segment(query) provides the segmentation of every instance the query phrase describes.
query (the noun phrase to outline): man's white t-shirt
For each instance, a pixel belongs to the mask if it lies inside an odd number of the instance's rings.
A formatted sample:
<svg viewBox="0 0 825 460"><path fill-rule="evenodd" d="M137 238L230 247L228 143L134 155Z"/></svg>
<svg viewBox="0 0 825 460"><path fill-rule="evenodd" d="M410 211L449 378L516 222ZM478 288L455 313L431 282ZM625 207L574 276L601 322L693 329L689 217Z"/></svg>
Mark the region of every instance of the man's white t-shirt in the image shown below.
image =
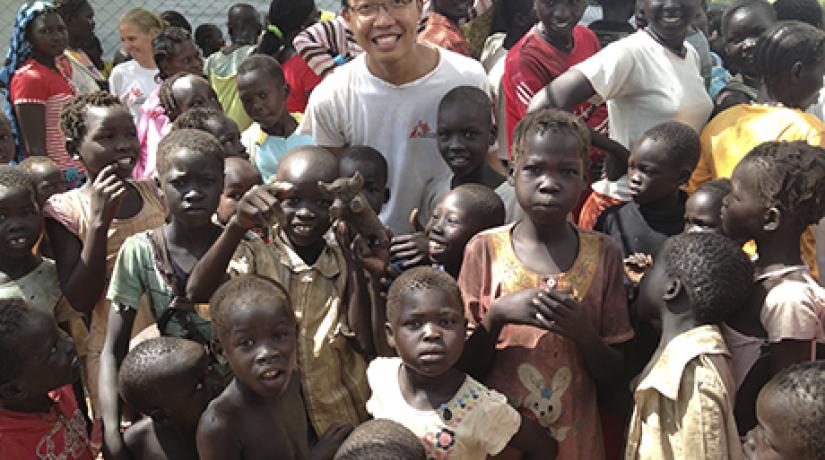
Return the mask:
<svg viewBox="0 0 825 460"><path fill-rule="evenodd" d="M612 43L596 54L573 67L583 73L601 100L607 100L609 132L609 137L630 149L646 130L668 121L682 122L700 133L713 109L713 104L707 92L701 73L701 60L694 47L685 41L686 55L681 57L657 42L646 31L642 30L627 37ZM593 190L612 197L626 201L630 200L625 175L617 181L602 180L593 184Z"/></svg>
<svg viewBox="0 0 825 460"><path fill-rule="evenodd" d="M396 234L410 233L413 229L408 220L411 210L421 206L427 187L452 173L438 152L436 140L438 106L443 96L457 86L474 86L488 91L485 71L478 61L437 47L439 54L439 62L434 70L412 82L397 86L380 79L368 71L365 54L338 68L312 92L299 132L311 134L317 145L336 147L356 145L368 145L380 151L386 158L389 166L388 186L391 192L390 200L381 212L380 218Z"/></svg>
<svg viewBox="0 0 825 460"><path fill-rule="evenodd" d="M140 108L149 96L159 85L155 80L158 70L156 69L148 69L143 67L135 61L131 60L120 64L114 67L109 78L109 91L119 99L129 110L136 123L140 117Z"/></svg>

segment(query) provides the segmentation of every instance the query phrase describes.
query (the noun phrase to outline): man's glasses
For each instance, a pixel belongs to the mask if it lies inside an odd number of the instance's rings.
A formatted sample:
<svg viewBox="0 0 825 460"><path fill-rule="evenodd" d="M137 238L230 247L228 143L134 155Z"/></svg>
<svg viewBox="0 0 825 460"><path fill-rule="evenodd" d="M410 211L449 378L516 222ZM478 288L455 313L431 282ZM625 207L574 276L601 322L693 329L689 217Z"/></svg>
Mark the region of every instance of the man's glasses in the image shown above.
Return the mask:
<svg viewBox="0 0 825 460"><path fill-rule="evenodd" d="M376 17L382 8L390 14L396 14L404 10L413 0L387 0L382 2L368 2L356 4L349 7L358 17L365 19L370 19Z"/></svg>

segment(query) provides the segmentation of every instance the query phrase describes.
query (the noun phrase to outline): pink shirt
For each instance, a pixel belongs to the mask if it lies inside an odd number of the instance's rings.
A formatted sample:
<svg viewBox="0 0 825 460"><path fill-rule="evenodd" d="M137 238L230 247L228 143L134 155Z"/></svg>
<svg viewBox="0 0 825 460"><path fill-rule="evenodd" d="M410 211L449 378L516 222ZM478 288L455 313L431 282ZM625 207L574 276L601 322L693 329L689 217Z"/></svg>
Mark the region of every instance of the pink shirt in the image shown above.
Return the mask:
<svg viewBox="0 0 825 460"><path fill-rule="evenodd" d="M156 172L156 156L158 143L171 129L171 123L159 101L158 93L160 87L157 87L149 96L140 109L140 116L137 126L137 133L140 144L140 155L133 171L132 177L137 180L145 180L152 179Z"/></svg>

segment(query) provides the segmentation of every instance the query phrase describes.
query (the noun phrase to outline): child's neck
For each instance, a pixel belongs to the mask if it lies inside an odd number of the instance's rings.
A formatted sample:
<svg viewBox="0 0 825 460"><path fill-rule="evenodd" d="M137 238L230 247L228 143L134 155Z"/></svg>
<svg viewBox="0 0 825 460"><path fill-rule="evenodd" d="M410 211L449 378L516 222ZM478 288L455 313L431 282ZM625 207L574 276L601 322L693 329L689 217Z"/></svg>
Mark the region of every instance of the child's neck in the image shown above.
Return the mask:
<svg viewBox="0 0 825 460"><path fill-rule="evenodd" d="M32 253L30 253L20 258L4 257L0 258L0 282L14 281L21 278L39 266L42 261L41 257Z"/></svg>
<svg viewBox="0 0 825 460"><path fill-rule="evenodd" d="M168 223L164 224L163 230L169 245L184 249L199 258L208 250L217 239L222 231L220 227L211 222L204 225L194 226L189 226L172 217L171 217Z"/></svg>
<svg viewBox="0 0 825 460"><path fill-rule="evenodd" d="M54 401L50 398L48 394L38 395L22 401L13 402L0 400L0 408L13 412L30 413L48 413Z"/></svg>
<svg viewBox="0 0 825 460"><path fill-rule="evenodd" d="M780 94L775 91L770 90L766 84L757 80L755 82L742 74L743 81L750 86L756 85L757 89L757 103L769 106L782 106L794 108L798 108L795 104L787 100Z"/></svg>
<svg viewBox="0 0 825 460"><path fill-rule="evenodd" d="M297 130L298 124L288 111L285 110L283 116L274 125L267 127L262 127L263 131L268 135L287 138Z"/></svg>
<svg viewBox="0 0 825 460"><path fill-rule="evenodd" d="M292 248L299 257L309 266L313 266L317 261L326 246L326 241L322 238L317 242L310 246L299 246L287 238Z"/></svg>
<svg viewBox="0 0 825 460"><path fill-rule="evenodd" d="M801 256L799 246L799 242L802 232L798 231L794 231L786 226L781 226L775 231L756 239L759 257L756 264L760 272L764 272L788 266L803 265L804 263Z"/></svg>
<svg viewBox="0 0 825 460"><path fill-rule="evenodd" d="M676 189L671 193L655 201L639 205L640 208L645 208L646 210L659 211L675 210L682 206L680 189Z"/></svg>
<svg viewBox="0 0 825 460"><path fill-rule="evenodd" d="M690 312L689 306L681 310L687 310L687 313L675 314L669 311L663 312L661 319L662 325L662 332L658 348L656 352L657 355L661 354L667 346L673 339L681 334L699 326L694 316Z"/></svg>
<svg viewBox="0 0 825 460"><path fill-rule="evenodd" d="M266 405L272 405L279 404L282 398L281 395L274 397L268 397L260 395L246 386L235 378L229 385L227 389L229 391L233 391L237 396L241 403L245 405L258 407Z"/></svg>
<svg viewBox="0 0 825 460"><path fill-rule="evenodd" d="M563 51L568 52L574 47L574 38L572 32L568 35L561 37L552 37L547 33L547 29L540 21L538 29L542 37L547 43L556 48Z"/></svg>
<svg viewBox="0 0 825 460"><path fill-rule="evenodd" d="M536 273L547 275L563 273L569 270L575 262L579 247L578 234L565 218L560 221L538 225L529 218L520 221L513 230L513 248L520 262L530 270Z"/></svg>
<svg viewBox="0 0 825 460"><path fill-rule="evenodd" d="M55 62L56 56L48 56L33 50L31 57L39 63L56 71L57 69Z"/></svg>
<svg viewBox="0 0 825 460"><path fill-rule="evenodd" d="M497 188L505 179L505 177L490 167L490 166L485 160L476 169L461 177L453 176L451 184L451 188L454 188L460 185L471 183L481 184L493 189Z"/></svg>
<svg viewBox="0 0 825 460"><path fill-rule="evenodd" d="M436 376L425 376L411 369L406 365L402 365L399 372L398 381L402 395L409 405L419 410L430 410L438 408L442 404L449 402L456 394L464 382L466 374L453 368L444 374Z"/></svg>

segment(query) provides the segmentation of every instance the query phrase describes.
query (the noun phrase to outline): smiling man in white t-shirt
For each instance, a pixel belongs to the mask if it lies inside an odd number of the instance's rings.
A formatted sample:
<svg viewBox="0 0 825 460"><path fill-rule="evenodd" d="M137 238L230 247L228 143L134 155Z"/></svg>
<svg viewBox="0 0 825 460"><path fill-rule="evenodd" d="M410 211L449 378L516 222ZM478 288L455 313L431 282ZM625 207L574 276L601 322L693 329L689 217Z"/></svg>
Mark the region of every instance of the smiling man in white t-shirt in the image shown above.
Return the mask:
<svg viewBox="0 0 825 460"><path fill-rule="evenodd" d="M416 27L423 10L423 0L342 0L343 16L365 54L337 69L316 88L311 96L300 131L312 134L316 144L337 153L350 145L368 145L380 151L388 160L390 200L381 213L381 219L397 234L408 233L413 230L407 218L411 210L420 206L427 187L451 173L438 152L435 136L438 104L443 96L454 87L468 85L487 90L486 75L480 63L464 56L417 41Z"/></svg>

